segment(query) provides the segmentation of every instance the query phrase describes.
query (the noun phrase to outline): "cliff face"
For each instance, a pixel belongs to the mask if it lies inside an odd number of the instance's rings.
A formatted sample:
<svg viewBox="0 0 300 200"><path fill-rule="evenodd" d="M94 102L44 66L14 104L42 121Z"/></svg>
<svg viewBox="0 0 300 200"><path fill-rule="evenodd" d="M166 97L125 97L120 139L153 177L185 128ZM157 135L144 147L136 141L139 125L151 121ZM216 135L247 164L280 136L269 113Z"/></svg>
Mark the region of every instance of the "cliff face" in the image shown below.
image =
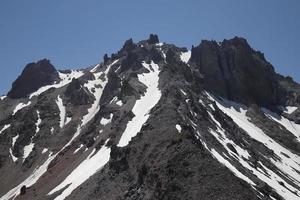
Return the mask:
<svg viewBox="0 0 300 200"><path fill-rule="evenodd" d="M191 61L196 63L200 71L204 76L206 88L229 99L236 100L247 104L254 103L265 106L269 106L285 104L287 100L285 88L281 87L273 67L271 64L266 61L262 53L254 50L250 47L245 39L237 37L231 40L224 40L223 42L219 43L212 41L203 41L199 46L192 48L192 52Z"/></svg>
<svg viewBox="0 0 300 200"><path fill-rule="evenodd" d="M12 85L12 89L8 92L7 96L11 98L24 98L41 87L47 85L53 84L55 81L59 79L59 77L58 73L54 67L50 62L50 61L46 59L42 59L44 60L41 60L36 63L31 63L25 66L25 67L22 73L16 80Z"/></svg>
<svg viewBox="0 0 300 200"><path fill-rule="evenodd" d="M158 36L151 34L149 39L135 43L131 39L126 41L120 51L110 56L104 55L104 62L83 70L56 71L49 61L43 60L26 66L22 74L14 83L7 97L0 97L0 199L75 199L241 199L300 199L300 164L299 85L290 78L277 74L261 53L252 49L244 38L235 38L218 43L214 41L204 41L189 51L171 44L159 43Z"/></svg>

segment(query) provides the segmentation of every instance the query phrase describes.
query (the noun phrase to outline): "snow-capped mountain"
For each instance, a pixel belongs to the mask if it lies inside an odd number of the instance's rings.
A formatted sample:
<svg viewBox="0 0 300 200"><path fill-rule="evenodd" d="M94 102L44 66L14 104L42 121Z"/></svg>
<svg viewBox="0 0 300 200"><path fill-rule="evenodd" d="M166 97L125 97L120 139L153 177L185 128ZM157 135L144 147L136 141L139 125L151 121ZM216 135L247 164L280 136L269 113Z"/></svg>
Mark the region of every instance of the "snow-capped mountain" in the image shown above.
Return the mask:
<svg viewBox="0 0 300 200"><path fill-rule="evenodd" d="M159 42L158 36L151 34L149 39L134 43L131 39L125 42L120 51L110 56L105 55L102 63L80 70L58 70L46 59L27 65L21 75L16 79L7 95L0 98L0 199L57 200L67 199L78 200L103 200L174 199L229 200L278 199L296 200L300 198L300 85L291 78L278 75L262 53L251 48L245 39L236 37L222 42L204 41L190 50Z"/></svg>

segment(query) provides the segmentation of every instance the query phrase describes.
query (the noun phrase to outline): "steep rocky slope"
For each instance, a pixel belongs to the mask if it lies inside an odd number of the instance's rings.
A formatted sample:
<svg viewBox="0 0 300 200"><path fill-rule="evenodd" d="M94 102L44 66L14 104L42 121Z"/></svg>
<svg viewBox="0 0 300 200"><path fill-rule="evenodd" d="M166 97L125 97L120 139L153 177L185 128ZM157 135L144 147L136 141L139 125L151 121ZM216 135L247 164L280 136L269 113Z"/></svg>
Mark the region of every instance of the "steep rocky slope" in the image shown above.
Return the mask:
<svg viewBox="0 0 300 200"><path fill-rule="evenodd" d="M57 71L47 59L27 65L6 96L2 96L0 102L0 200L15 199L56 199L125 199L241 199L284 199L295 200L300 198L300 85L290 78L279 75L261 53L251 48L245 39L237 37L223 42L203 41L190 51L171 44L161 43L156 35L151 34L149 39L135 43L131 39L125 42L120 51L110 56L104 55L103 63L81 70Z"/></svg>

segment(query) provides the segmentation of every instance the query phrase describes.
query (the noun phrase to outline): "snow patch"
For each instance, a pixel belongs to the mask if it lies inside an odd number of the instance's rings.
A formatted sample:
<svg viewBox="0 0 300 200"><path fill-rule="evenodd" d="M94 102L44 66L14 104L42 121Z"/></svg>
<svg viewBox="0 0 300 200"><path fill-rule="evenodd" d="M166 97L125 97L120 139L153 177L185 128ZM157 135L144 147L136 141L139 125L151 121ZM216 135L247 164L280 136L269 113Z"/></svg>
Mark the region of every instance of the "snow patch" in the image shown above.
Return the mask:
<svg viewBox="0 0 300 200"><path fill-rule="evenodd" d="M66 125L73 119L71 117L66 117L65 125Z"/></svg>
<svg viewBox="0 0 300 200"><path fill-rule="evenodd" d="M175 126L178 132L181 133L182 129L180 125L179 124L175 124L177 125Z"/></svg>
<svg viewBox="0 0 300 200"><path fill-rule="evenodd" d="M101 64L97 64L97 66L96 64L94 68L93 66L93 68L90 72L94 73L100 65Z"/></svg>
<svg viewBox="0 0 300 200"><path fill-rule="evenodd" d="M0 130L0 134L1 134L12 125L10 124L6 124L8 125L4 125L4 127Z"/></svg>
<svg viewBox="0 0 300 200"><path fill-rule="evenodd" d="M42 150L42 154L46 153L48 150L49 149L45 148Z"/></svg>
<svg viewBox="0 0 300 200"><path fill-rule="evenodd" d="M283 111L288 114L291 114L299 108L297 107L292 106L288 106L284 108L283 107Z"/></svg>
<svg viewBox="0 0 300 200"><path fill-rule="evenodd" d="M82 144L72 153L75 154L83 147L85 146Z"/></svg>
<svg viewBox="0 0 300 200"><path fill-rule="evenodd" d="M51 135L54 133L54 127L51 127L50 131Z"/></svg>
<svg viewBox="0 0 300 200"><path fill-rule="evenodd" d="M53 85L47 85L40 88L35 92L32 93L29 97L30 99L35 96L37 96L41 94L51 88L59 88L64 86L70 83L74 77L76 79L80 77L84 74L82 71L74 70L72 70L71 73L67 74L59 72L59 76L61 80L57 83L51 84Z"/></svg>
<svg viewBox="0 0 300 200"><path fill-rule="evenodd" d="M180 89L181 93L185 96L187 95L186 91L185 93L182 89Z"/></svg>
<svg viewBox="0 0 300 200"><path fill-rule="evenodd" d="M280 124L283 126L291 133L296 137L298 142L300 142L300 125L295 123L296 122L291 121L284 117L272 112L269 110L265 108L262 108L262 110L267 117Z"/></svg>
<svg viewBox="0 0 300 200"><path fill-rule="evenodd" d="M29 156L33 149L35 144L31 142L30 144L25 146L23 152L23 158L24 160Z"/></svg>
<svg viewBox="0 0 300 200"><path fill-rule="evenodd" d="M9 151L13 161L16 162L18 158L13 155L13 150L15 143L17 140L19 136L20 135L16 135L16 136L12 138L12 145Z"/></svg>
<svg viewBox="0 0 300 200"><path fill-rule="evenodd" d="M180 56L180 59L183 61L181 62L188 63L189 60L191 56L191 51L186 51L188 52L182 52Z"/></svg>
<svg viewBox="0 0 300 200"><path fill-rule="evenodd" d="M36 111L37 113L38 118L36 124L35 122L36 128L36 132L34 133L38 133L40 129L39 127L42 121L40 117L40 114L38 110Z"/></svg>
<svg viewBox="0 0 300 200"><path fill-rule="evenodd" d="M63 101L60 96L59 94L56 101L56 103L59 109L60 113L60 128L63 128L65 124L66 116L66 109L64 105L63 106Z"/></svg>
<svg viewBox="0 0 300 200"><path fill-rule="evenodd" d="M24 146L23 153L23 161L29 156L33 149L35 145L33 142L33 139L39 131L40 129L39 127L41 123L41 120L39 111L37 109L36 113L37 111L38 118L36 124L35 122L36 127L36 131L32 138L31 137L31 141L29 145Z"/></svg>
<svg viewBox="0 0 300 200"><path fill-rule="evenodd" d="M111 118L107 119L103 117L102 118L100 121L100 124L104 126L108 124L109 123L111 123L113 116L112 112L110 115L110 117Z"/></svg>
<svg viewBox="0 0 300 200"><path fill-rule="evenodd" d="M147 89L145 93L141 98L137 100L132 110L135 116L133 117L131 121L129 121L123 134L122 135L120 140L118 144L119 147L123 147L127 145L133 136L134 137L139 132L143 125L148 119L150 115L149 114L150 110L157 104L161 96L161 92L158 87L159 81L159 66L152 61L150 65L144 62L141 64L151 72L148 73L138 74L138 77L139 81L147 86Z"/></svg>
<svg viewBox="0 0 300 200"><path fill-rule="evenodd" d="M115 103L119 106L122 106L123 104L121 100L120 100Z"/></svg>
<svg viewBox="0 0 300 200"><path fill-rule="evenodd" d="M14 115L20 110L30 105L31 103L31 101L26 102L28 103L19 103L15 108L13 112L13 116Z"/></svg>
<svg viewBox="0 0 300 200"><path fill-rule="evenodd" d="M61 194L54 199L55 200L62 200L64 199L71 194L73 190L74 190L83 183L87 180L94 174L98 171L103 168L104 165L108 162L110 158L110 154L111 150L107 147L104 144L101 149L95 154L95 149L90 153L88 157L75 168L64 181L48 193L48 195L51 195L58 191L64 189ZM107 143L108 139L106 142Z"/></svg>
<svg viewBox="0 0 300 200"><path fill-rule="evenodd" d="M1 101L5 99L7 96L1 96L0 99Z"/></svg>

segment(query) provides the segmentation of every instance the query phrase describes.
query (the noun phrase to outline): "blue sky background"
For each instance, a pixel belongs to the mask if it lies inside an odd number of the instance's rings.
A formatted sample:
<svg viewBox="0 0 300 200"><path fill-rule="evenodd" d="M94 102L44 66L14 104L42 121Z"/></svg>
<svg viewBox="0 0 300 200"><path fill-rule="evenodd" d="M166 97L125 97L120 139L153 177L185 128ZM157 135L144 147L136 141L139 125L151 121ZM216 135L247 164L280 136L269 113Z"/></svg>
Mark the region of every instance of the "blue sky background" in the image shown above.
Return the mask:
<svg viewBox="0 0 300 200"><path fill-rule="evenodd" d="M161 41L175 44L179 46L185 46L189 48L193 45L198 45L202 39L213 39L219 41L237 36L245 37L253 48L264 52L265 56L274 66L277 72L291 76L300 83L300 0L285 1L281 0L253 0L249 1L233 0L187 0L183 1L165 0L132 0L128 1L104 0L28 0L24 1L10 0L0 0L0 94L6 93L10 88L12 83L21 72L26 64L44 58L49 58L57 69L86 67L101 61L104 53L110 53L118 51L126 39L131 38L135 41L139 41L148 37L149 33L157 33Z"/></svg>

